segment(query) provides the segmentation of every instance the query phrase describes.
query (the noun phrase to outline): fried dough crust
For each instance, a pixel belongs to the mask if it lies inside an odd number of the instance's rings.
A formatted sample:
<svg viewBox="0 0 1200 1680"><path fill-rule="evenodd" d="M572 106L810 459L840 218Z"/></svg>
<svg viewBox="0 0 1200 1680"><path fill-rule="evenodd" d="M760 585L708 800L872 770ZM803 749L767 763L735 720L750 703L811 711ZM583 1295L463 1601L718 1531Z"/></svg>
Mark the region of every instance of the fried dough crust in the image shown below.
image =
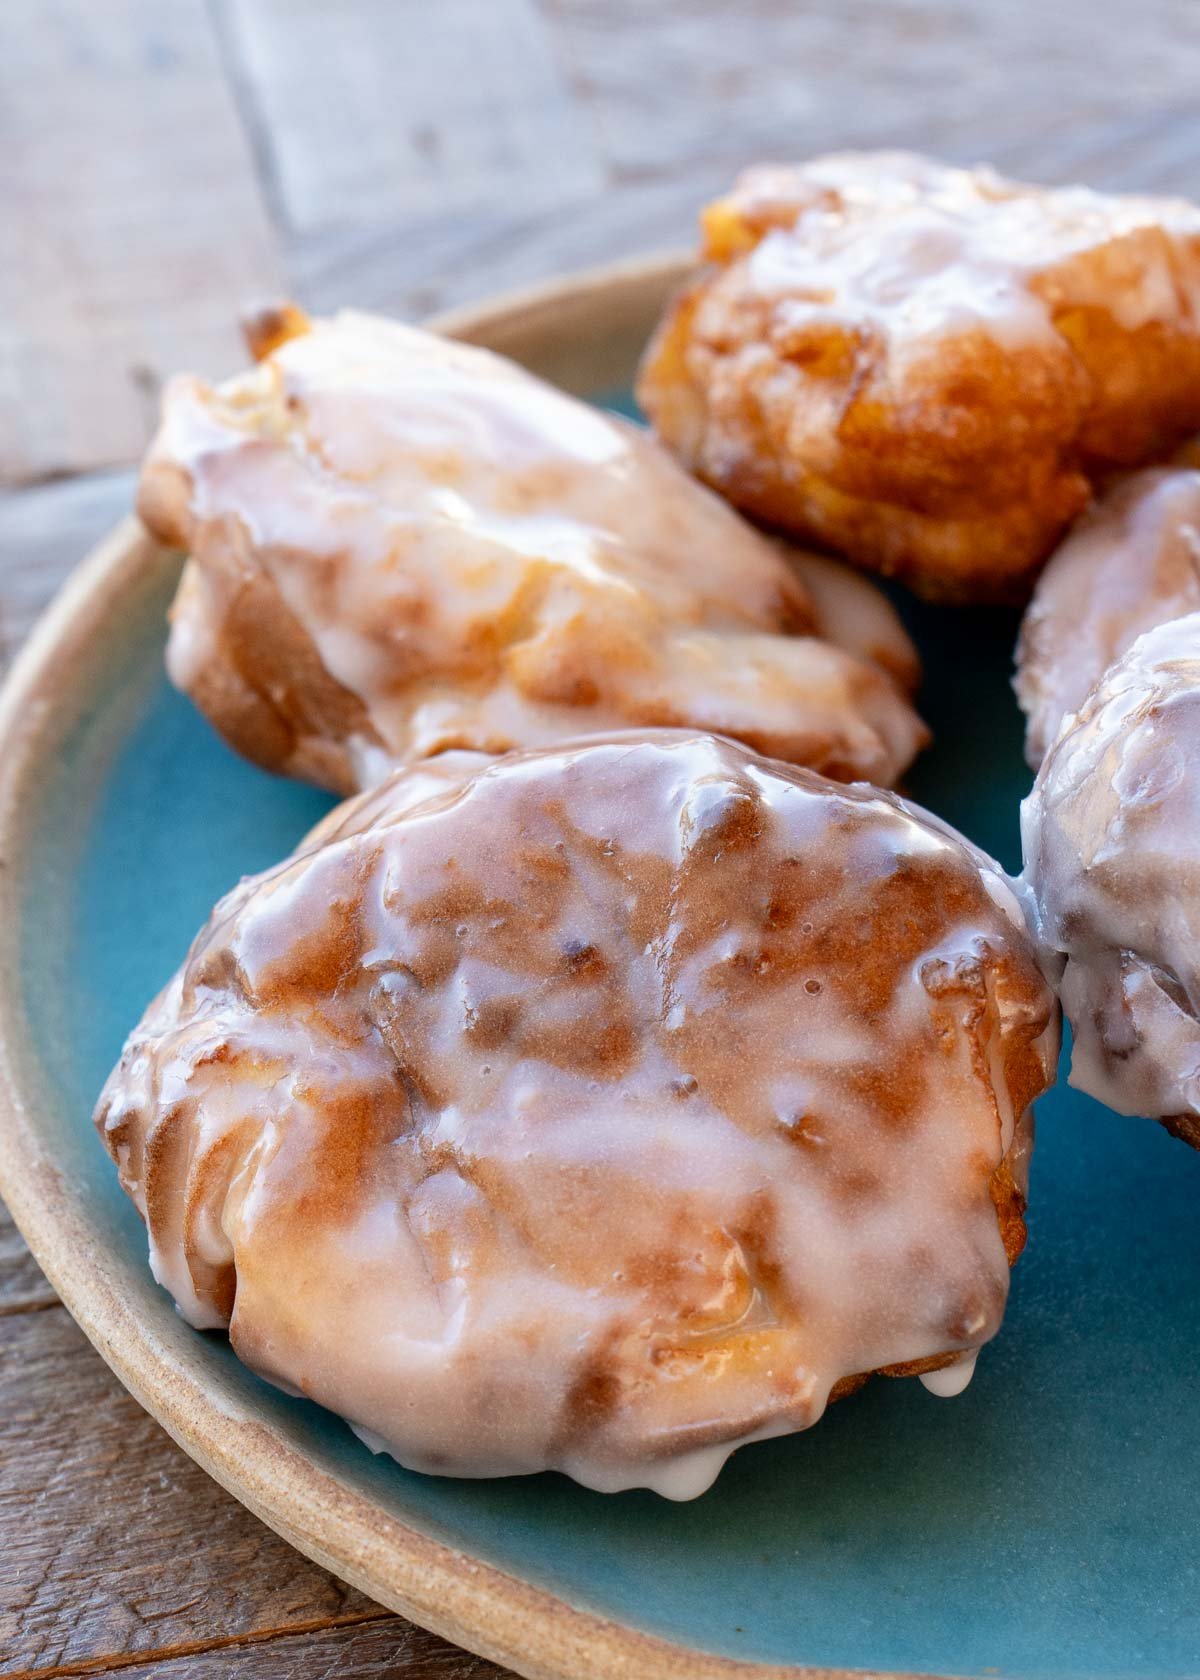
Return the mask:
<svg viewBox="0 0 1200 1680"><path fill-rule="evenodd" d="M1047 189L1010 182L988 169L954 169L908 153L834 154L802 165L754 167L703 214L703 271L675 298L646 353L637 390L642 406L680 459L736 505L804 541L816 541L941 601L1021 601L1062 530L1085 507L1096 474L1160 458L1200 423L1200 211L1184 201L1100 195L1082 188Z"/></svg>

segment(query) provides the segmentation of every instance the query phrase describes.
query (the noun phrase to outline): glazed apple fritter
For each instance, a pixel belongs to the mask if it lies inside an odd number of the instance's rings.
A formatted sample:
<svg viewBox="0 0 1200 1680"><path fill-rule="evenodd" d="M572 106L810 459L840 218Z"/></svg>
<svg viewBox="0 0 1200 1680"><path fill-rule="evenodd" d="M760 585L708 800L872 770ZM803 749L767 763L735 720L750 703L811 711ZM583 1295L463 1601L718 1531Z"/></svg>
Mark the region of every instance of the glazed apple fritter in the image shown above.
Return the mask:
<svg viewBox="0 0 1200 1680"><path fill-rule="evenodd" d="M1150 628L1112 665L1066 723L1047 753L1021 815L1027 879L1037 905L1040 938L1061 972L1059 992L1073 1031L1072 1083L1121 1113L1155 1118L1198 1148L1200 1142L1200 612Z"/></svg>
<svg viewBox="0 0 1200 1680"><path fill-rule="evenodd" d="M143 469L138 509L153 534L189 555L173 614L168 670L233 745L260 764L349 793L395 766L454 749L497 753L598 729L684 725L712 730L841 779L896 780L928 735L892 674L911 680L915 657L893 614L880 602L843 630L857 648L879 647L879 665L822 637L820 612L796 567L634 425L576 400L489 353L364 314L311 323L294 307L259 319L254 336L265 358L256 369L217 388L183 377L168 386L161 430Z"/></svg>
<svg viewBox="0 0 1200 1680"><path fill-rule="evenodd" d="M260 1373L339 1410L369 1440L418 1470L475 1477L557 1468L598 1489L648 1485L675 1498L700 1493L740 1443L807 1427L870 1371L921 1375L937 1392L957 1392L999 1322L1021 1243L1031 1104L1053 1078L1058 1018L1011 887L993 863L933 818L885 791L839 785L709 736L649 731L483 760L449 754L398 774L331 815L297 856L238 887L214 912L179 971L131 1037L96 1112L102 1136L148 1226L155 1273L195 1325L228 1328L237 1353Z"/></svg>
<svg viewBox="0 0 1200 1680"><path fill-rule="evenodd" d="M1200 424L1200 210L1184 201L1103 195L1081 188L1040 188L898 152L821 157L805 165L754 167L703 214L703 270L671 306L646 355L639 384L641 405L682 461L744 510L800 538L817 541L942 601L1021 600L1063 529L1085 506L1096 474L1160 458Z"/></svg>
<svg viewBox="0 0 1200 1680"><path fill-rule="evenodd" d="M1182 465L1144 470L1115 481L1067 537L1041 574L1023 621L1018 649L1017 694L1027 718L1026 754L1035 770L1059 733L1066 715L1075 712L1108 668L1147 629L1200 609L1200 471Z"/></svg>

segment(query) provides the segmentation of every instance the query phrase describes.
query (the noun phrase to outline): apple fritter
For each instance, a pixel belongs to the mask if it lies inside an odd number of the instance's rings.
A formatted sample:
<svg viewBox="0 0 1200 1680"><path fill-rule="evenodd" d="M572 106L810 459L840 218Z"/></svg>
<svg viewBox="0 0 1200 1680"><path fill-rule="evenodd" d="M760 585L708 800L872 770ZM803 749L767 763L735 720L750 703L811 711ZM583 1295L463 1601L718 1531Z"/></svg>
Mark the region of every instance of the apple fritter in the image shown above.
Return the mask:
<svg viewBox="0 0 1200 1680"><path fill-rule="evenodd" d="M1022 1241L1032 1103L1054 1076L1058 1016L1011 886L996 865L934 818L885 791L840 785L714 737L650 730L482 760L447 755L394 776L331 815L296 857L234 889L195 940L184 965L133 1034L97 1108L100 1132L147 1224L155 1274L194 1325L228 1329L236 1352L263 1376L325 1403L412 1469L470 1477L559 1469L598 1489L649 1486L675 1498L700 1493L740 1443L805 1428L873 1371L920 1376L938 1393L957 1392L999 1324Z"/></svg>
<svg viewBox="0 0 1200 1680"><path fill-rule="evenodd" d="M1027 718L1026 755L1036 770L1069 714L1075 712L1110 665L1147 629L1200 609L1200 471L1180 465L1148 469L1120 478L1108 487L1051 558L1040 577L1023 621L1017 655L1016 693Z"/></svg>
<svg viewBox="0 0 1200 1680"><path fill-rule="evenodd" d="M1070 1082L1121 1113L1159 1119L1174 1133L1200 1148L1200 612L1150 628L1111 666L1063 726L1045 758L1021 814L1026 876L1038 909L1039 935L1051 962L1060 970L1059 993L1074 1036Z"/></svg>
<svg viewBox="0 0 1200 1680"><path fill-rule="evenodd" d="M456 749L498 753L586 732L632 726L690 726L715 731L841 779L896 780L928 734L887 669L824 638L812 596L778 547L687 474L645 430L570 397L490 353L367 315L343 314L325 323L285 308L264 315L250 331L265 360L220 388L182 377L167 388L162 426L142 472L138 510L155 535L189 554L173 614L167 668L232 744L258 763L350 793L398 765ZM903 672L912 648L894 621L880 644L891 670Z"/></svg>
<svg viewBox="0 0 1200 1680"><path fill-rule="evenodd" d="M645 356L638 390L642 406L681 460L739 507L803 540L814 540L942 601L1020 600L1065 526L1085 507L1096 474L1157 459L1200 424L1200 211L1186 201L1101 195L1081 187L1048 189L1008 181L986 168L956 169L907 153L834 154L802 165L754 167L703 214L703 269L672 303Z"/></svg>

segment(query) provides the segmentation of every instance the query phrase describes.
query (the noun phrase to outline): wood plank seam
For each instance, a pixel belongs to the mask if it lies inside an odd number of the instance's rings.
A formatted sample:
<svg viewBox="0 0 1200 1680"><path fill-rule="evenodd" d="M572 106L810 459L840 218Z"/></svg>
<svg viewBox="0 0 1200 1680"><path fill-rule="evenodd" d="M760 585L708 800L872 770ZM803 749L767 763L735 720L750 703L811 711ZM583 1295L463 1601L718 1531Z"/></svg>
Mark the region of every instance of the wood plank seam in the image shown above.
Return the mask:
<svg viewBox="0 0 1200 1680"><path fill-rule="evenodd" d="M269 1629L258 1629L211 1640L186 1641L172 1646L95 1657L71 1664L23 1669L7 1672L0 1670L0 1680L70 1680L74 1677L113 1673L150 1664L166 1663L229 1649L264 1645L282 1639L344 1628L394 1621L401 1627L406 1625L391 1612L381 1608L375 1611L354 1612L340 1617L317 1618Z"/></svg>
<svg viewBox="0 0 1200 1680"><path fill-rule="evenodd" d="M61 1307L61 1303L56 1295L49 1293L44 1297L33 1297L0 1303L0 1318L12 1317Z"/></svg>
<svg viewBox="0 0 1200 1680"><path fill-rule="evenodd" d="M261 197L273 225L278 232L286 227L284 195L275 151L264 112L257 97L253 80L238 51L234 35L234 28L225 0L205 0L218 59L252 159Z"/></svg>
<svg viewBox="0 0 1200 1680"><path fill-rule="evenodd" d="M282 256L205 0L183 0L164 8L149 0L66 0L52 8L15 0L0 65L0 103L6 144L0 149L0 189L11 260L0 261L0 479L12 484L45 483L56 476L137 459L146 445L152 384L183 365L217 376L244 359L233 322L245 298L281 287Z"/></svg>

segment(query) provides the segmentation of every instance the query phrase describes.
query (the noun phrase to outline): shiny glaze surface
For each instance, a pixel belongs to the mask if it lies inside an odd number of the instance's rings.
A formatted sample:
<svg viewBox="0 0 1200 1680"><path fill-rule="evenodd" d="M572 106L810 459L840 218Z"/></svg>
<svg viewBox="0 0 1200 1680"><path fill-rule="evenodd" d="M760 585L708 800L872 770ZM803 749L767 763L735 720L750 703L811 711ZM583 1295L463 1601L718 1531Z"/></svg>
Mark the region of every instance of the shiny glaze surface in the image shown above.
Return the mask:
<svg viewBox="0 0 1200 1680"><path fill-rule="evenodd" d="M1200 736L1200 613L1147 630L1113 666L1066 725L1048 754L1022 812L1027 879L1039 906L1041 938L1062 972L1059 992L1073 1031L1072 1083L1121 1113L1161 1118L1200 1146L1200 781L1195 746Z"/></svg>
<svg viewBox="0 0 1200 1680"><path fill-rule="evenodd" d="M732 195L705 211L706 254L721 262L748 250L747 285L787 299L786 320L795 325L824 320L874 324L886 335L890 354L900 361L924 353L936 339L982 328L1003 347L1055 340L1054 312L1063 302L1110 311L1127 331L1180 314L1182 280L1194 305L1200 297L1200 209L1185 200L1102 194L1081 186L1042 188L1007 180L988 167L958 169L911 153L833 154L796 168L767 166L746 170ZM1110 288L1105 270L1070 266L1103 243L1131 242L1120 291Z"/></svg>
<svg viewBox="0 0 1200 1680"><path fill-rule="evenodd" d="M1043 571L1023 621L1018 651L1017 695L1028 719L1026 749L1030 765L1036 770L1068 713L1076 711L1109 666L1148 628L1200 609L1200 471L1181 466L1146 470L1115 482L1076 526Z"/></svg>
<svg viewBox="0 0 1200 1680"><path fill-rule="evenodd" d="M666 451L630 423L580 402L489 353L364 314L311 323L294 310L258 323L252 336L266 357L257 369L217 389L184 377L168 386L162 427L144 468L138 507L154 533L191 554L174 612L168 670L234 744L257 761L347 792L377 780L394 765L457 748L494 752L627 725L684 725L714 730L844 779L895 780L927 737L909 703L876 665L822 640L810 594L778 548L682 471ZM893 618L885 633L890 669L912 663L911 647Z"/></svg>
<svg viewBox="0 0 1200 1680"><path fill-rule="evenodd" d="M903 152L833 154L797 165L752 167L702 215L702 256L710 265L671 305L643 363L638 396L659 432L685 462L737 504L804 540L815 538L869 568L900 577L935 600L1022 600L1055 539L1085 505L1096 473L1159 458L1200 423L1200 209L1181 200L1102 195L1081 187L1042 188L1006 180L988 168L958 169Z"/></svg>
<svg viewBox="0 0 1200 1680"><path fill-rule="evenodd" d="M921 661L891 601L869 578L841 560L784 543L781 549L793 572L797 574L811 598L816 628L821 637L888 672L907 693L916 692L922 679Z"/></svg>
<svg viewBox="0 0 1200 1680"><path fill-rule="evenodd" d="M196 1325L228 1325L240 1357L276 1382L325 1402L412 1468L475 1476L559 1468L594 1488L646 1485L678 1498L702 1491L738 1443L805 1427L868 1371L921 1371L972 1355L997 1330L1021 1242L1031 1102L1051 1081L1058 1019L1012 890L997 867L940 823L887 793L836 785L712 738L664 732L517 755L483 768L467 757L398 776L330 816L298 857L240 885L216 910L182 968L133 1035L97 1111L102 1134L149 1226L155 1271Z"/></svg>

